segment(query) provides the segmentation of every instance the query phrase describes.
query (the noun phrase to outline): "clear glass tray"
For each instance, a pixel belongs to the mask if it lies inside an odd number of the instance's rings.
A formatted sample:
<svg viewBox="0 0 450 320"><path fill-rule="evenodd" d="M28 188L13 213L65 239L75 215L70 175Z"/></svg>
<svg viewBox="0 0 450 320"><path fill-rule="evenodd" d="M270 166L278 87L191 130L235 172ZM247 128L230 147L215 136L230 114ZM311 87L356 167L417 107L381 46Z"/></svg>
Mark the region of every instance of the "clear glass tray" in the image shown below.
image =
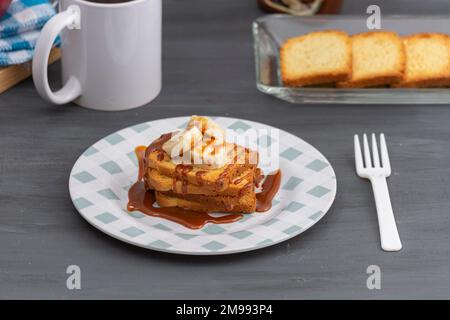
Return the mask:
<svg viewBox="0 0 450 320"><path fill-rule="evenodd" d="M286 39L313 31L328 29L340 29L352 34L368 31L366 24L367 16L329 16L325 15L306 17L298 17L287 15L269 15L254 20L253 27L254 44L257 84L257 88L261 91L287 101L297 103L343 103L374 104L450 104L450 88L416 89L373 88L367 89L315 88L298 88L284 87L281 80L279 64L279 48ZM394 31L402 35L424 32L439 32L450 33L450 16L390 16L382 15L382 29Z"/></svg>

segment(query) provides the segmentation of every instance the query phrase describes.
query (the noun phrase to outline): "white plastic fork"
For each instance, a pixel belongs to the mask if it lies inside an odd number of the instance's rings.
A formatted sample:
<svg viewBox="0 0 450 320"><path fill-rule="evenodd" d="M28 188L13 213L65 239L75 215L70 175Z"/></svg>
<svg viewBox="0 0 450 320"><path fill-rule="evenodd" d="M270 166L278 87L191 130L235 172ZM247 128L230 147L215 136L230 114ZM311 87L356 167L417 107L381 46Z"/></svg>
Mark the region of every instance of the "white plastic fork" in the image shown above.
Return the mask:
<svg viewBox="0 0 450 320"><path fill-rule="evenodd" d="M381 163L379 156L377 142L375 134L372 134L372 150L373 166L368 141L366 133L363 136L364 164L358 135L354 135L354 146L356 169L358 176L365 178L370 180L373 189L377 212L381 242L381 246L384 251L399 251L402 247L395 220L389 194L386 178L390 176L391 170L385 138L384 134L380 134L380 143Z"/></svg>

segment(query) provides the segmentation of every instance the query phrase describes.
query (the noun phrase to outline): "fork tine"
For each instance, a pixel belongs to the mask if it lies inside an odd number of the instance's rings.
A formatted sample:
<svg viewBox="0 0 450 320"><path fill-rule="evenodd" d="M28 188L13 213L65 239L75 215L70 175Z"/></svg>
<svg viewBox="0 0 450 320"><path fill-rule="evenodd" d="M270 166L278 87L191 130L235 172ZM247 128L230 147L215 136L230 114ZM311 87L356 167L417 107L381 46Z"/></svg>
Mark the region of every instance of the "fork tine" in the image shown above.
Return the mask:
<svg viewBox="0 0 450 320"><path fill-rule="evenodd" d="M359 175L360 173L363 168L363 163L361 149L358 135L355 134L354 137L354 146L355 160L356 170Z"/></svg>
<svg viewBox="0 0 450 320"><path fill-rule="evenodd" d="M364 160L365 162L365 167L368 168L372 167L372 163L371 158L368 141L367 136L365 133L363 136Z"/></svg>
<svg viewBox="0 0 450 320"><path fill-rule="evenodd" d="M375 169L376 168L380 167L380 162L377 143L376 137L374 133L372 133L372 153L374 165Z"/></svg>
<svg viewBox="0 0 450 320"><path fill-rule="evenodd" d="M383 168L387 170L388 171L388 175L390 175L391 171L390 163L388 153L387 147L384 134L382 132L380 135L380 145L381 157Z"/></svg>

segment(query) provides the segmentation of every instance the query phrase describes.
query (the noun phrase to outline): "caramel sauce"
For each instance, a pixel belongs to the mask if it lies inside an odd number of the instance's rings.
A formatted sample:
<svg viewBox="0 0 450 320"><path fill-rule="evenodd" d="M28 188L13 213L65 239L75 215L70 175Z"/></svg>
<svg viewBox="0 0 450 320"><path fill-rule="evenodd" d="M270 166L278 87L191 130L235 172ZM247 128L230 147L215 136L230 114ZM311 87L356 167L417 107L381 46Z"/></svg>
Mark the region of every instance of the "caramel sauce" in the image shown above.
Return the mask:
<svg viewBox="0 0 450 320"><path fill-rule="evenodd" d="M238 161L238 149L237 145L234 145L233 148L232 152L234 153L232 153L233 157L233 163L237 163Z"/></svg>
<svg viewBox="0 0 450 320"><path fill-rule="evenodd" d="M203 179L203 177L207 172L208 171L204 171L200 170L196 172L196 177L198 186L202 187L204 183Z"/></svg>
<svg viewBox="0 0 450 320"><path fill-rule="evenodd" d="M182 186L181 188L181 192L185 194L187 193L188 179L187 175L193 168L193 166L191 165L178 164L175 168L175 176L173 180L173 188L172 186L173 191L176 191L176 185L178 181L181 181Z"/></svg>
<svg viewBox="0 0 450 320"><path fill-rule="evenodd" d="M139 165L139 170L138 179L131 187L128 192L128 199L127 211L139 211L147 215L166 219L180 224L191 229L200 229L207 223L216 223L214 224L231 223L240 220L244 216L241 214L228 214L216 217L211 216L206 212L202 212L185 209L178 207L155 207L155 190L146 190L145 184L142 180L146 169L146 156L150 154L153 150L157 150L161 149L164 142L170 139L171 134L167 134L154 141L147 149L145 146L138 146L135 150Z"/></svg>
<svg viewBox="0 0 450 320"><path fill-rule="evenodd" d="M162 148L163 144L169 140L170 140L173 134L171 131L171 133L167 133L162 135L157 139L150 144L146 149L144 154L138 154L137 150L135 150L138 157L138 160L140 155L142 159L143 158L144 163L150 154L150 153L156 150L163 154L164 157L164 151ZM144 148L146 147L140 146L136 148Z"/></svg>
<svg viewBox="0 0 450 320"><path fill-rule="evenodd" d="M244 195L248 190L249 189L250 189L254 187L254 183L251 181L250 181L244 185L239 191L238 196L240 197Z"/></svg>
<svg viewBox="0 0 450 320"><path fill-rule="evenodd" d="M139 165L138 177L137 181L141 181L143 178L145 173L146 167L145 163L144 162L146 161L145 156L147 147L143 146L139 146L135 148L135 153L137 157Z"/></svg>
<svg viewBox="0 0 450 320"><path fill-rule="evenodd" d="M261 170L260 168L256 168L254 179L255 186L258 188L259 187L262 180L264 179L264 175L263 175Z"/></svg>
<svg viewBox="0 0 450 320"><path fill-rule="evenodd" d="M225 178L229 171L231 167L231 165L226 165L226 166L216 181L216 189L218 190L222 190L224 187L225 182Z"/></svg>
<svg viewBox="0 0 450 320"><path fill-rule="evenodd" d="M206 143L202 145L202 152L205 152L206 149L212 145L214 145L216 139L214 136L210 138Z"/></svg>
<svg viewBox="0 0 450 320"><path fill-rule="evenodd" d="M240 184L245 178L246 180L246 177L240 177L242 178L238 178L234 180L233 179L233 184L236 185Z"/></svg>
<svg viewBox="0 0 450 320"><path fill-rule="evenodd" d="M268 175L262 185L262 191L256 194L257 203L256 206L256 212L264 212L270 210L272 206L272 201L274 197L278 191L281 183L281 171L277 170L273 175Z"/></svg>
<svg viewBox="0 0 450 320"><path fill-rule="evenodd" d="M156 150L160 152L158 159L161 153L164 158L164 152L161 146L172 137L172 133L167 133L162 135L147 147L143 146L136 147L135 151L139 164L138 180L130 187L128 194L129 199L127 207L129 211L139 211L147 215L166 219L180 224L191 229L200 229L207 223L213 223L217 224L226 223L231 223L242 219L243 214L228 214L214 217L206 212L195 211L178 207L154 207L156 199L154 190L147 190L143 179L147 166L147 158L150 153ZM262 185L262 191L256 194L256 212L264 212L270 210L272 205L272 201L279 189L281 182L281 172L279 169L275 174L267 176ZM177 165L175 171L174 185L178 181L182 181L182 192L186 194L187 188L187 174L194 168L190 165ZM217 186L223 188L224 182L224 178L231 166L227 166L218 178ZM205 171L197 171L196 176L199 185L203 184L202 176L208 172ZM256 187L264 177L259 169L257 170L255 180ZM250 182L242 190L254 186ZM232 210L231 206L227 209Z"/></svg>
<svg viewBox="0 0 450 320"><path fill-rule="evenodd" d="M157 155L157 159L158 161L162 161L164 158L164 153L160 151L159 151Z"/></svg>
<svg viewBox="0 0 450 320"><path fill-rule="evenodd" d="M129 201L127 207L128 211L133 211L137 210L147 215L166 219L182 225L191 229L200 229L207 223L213 223L217 224L226 223L231 223L239 220L244 216L241 214L230 214L214 217L205 212L194 211L177 207L154 207L155 198L155 194L153 190L146 190L143 181L137 181L130 189L128 194L129 196Z"/></svg>

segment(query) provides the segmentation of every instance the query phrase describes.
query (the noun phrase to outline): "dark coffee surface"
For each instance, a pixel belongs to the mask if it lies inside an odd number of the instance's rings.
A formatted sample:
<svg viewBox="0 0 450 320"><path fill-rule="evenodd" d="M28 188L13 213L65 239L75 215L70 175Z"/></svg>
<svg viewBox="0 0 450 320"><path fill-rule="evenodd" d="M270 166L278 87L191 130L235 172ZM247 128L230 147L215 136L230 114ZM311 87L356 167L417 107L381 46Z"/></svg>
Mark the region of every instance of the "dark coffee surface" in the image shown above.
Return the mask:
<svg viewBox="0 0 450 320"><path fill-rule="evenodd" d="M131 2L135 0L86 0L84 1L96 3L109 4L113 4L122 3Z"/></svg>

